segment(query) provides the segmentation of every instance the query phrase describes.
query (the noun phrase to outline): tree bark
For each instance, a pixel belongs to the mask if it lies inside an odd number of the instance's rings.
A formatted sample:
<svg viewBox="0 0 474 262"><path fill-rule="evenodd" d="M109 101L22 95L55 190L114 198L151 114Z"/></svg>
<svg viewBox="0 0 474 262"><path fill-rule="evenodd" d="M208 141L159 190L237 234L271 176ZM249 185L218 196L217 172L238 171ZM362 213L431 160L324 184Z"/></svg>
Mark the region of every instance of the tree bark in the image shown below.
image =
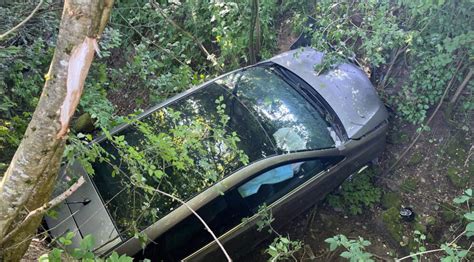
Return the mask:
<svg viewBox="0 0 474 262"><path fill-rule="evenodd" d="M100 35L108 19L113 0L65 0L56 48L39 102L22 140L0 184L0 240L20 224L23 225L12 238L0 246L0 261L18 261L24 254L41 220L41 216L28 220L26 224L22 222L28 214L28 210L35 210L48 201L55 183L68 132L69 121L79 101L87 74L97 46L96 40Z"/></svg>
<svg viewBox="0 0 474 262"><path fill-rule="evenodd" d="M257 25L258 13L259 11L258 0L249 0L251 1L250 6L251 4L251 16L249 34L249 47L248 45L249 51L249 60L250 64L255 64L256 62L257 53L256 46L254 38Z"/></svg>

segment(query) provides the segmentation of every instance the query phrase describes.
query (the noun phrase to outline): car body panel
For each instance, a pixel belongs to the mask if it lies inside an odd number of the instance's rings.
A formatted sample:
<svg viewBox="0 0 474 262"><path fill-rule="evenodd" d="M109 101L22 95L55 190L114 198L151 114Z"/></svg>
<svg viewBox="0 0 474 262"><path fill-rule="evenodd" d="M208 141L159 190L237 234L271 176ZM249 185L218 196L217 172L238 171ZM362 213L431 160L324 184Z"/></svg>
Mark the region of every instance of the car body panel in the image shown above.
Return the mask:
<svg viewBox="0 0 474 262"><path fill-rule="evenodd" d="M59 224L57 228L53 228L53 235L58 236L62 236L69 232L74 232L76 233L73 239L73 243L67 247L71 249L78 246L83 237L89 234L94 235L95 242L93 247L98 254L108 250L112 247L121 242L119 235L101 199L90 178L79 164L75 163L71 168L76 175L80 175L84 177L85 183L80 187L65 201L58 206L57 212L59 215L57 219L47 216L45 218L47 225L54 225L59 221L64 221L63 225ZM71 181L66 172L62 172L60 177L64 181Z"/></svg>
<svg viewBox="0 0 474 262"><path fill-rule="evenodd" d="M375 90L367 77L363 71L354 65L345 63L320 75L314 70L315 65L321 64L325 54L316 51L310 48L301 48L295 50L289 51L268 60L284 67L296 74L304 80L315 89L334 110L341 121L346 131L349 138L357 139L376 127L382 121L387 118L387 113Z"/></svg>

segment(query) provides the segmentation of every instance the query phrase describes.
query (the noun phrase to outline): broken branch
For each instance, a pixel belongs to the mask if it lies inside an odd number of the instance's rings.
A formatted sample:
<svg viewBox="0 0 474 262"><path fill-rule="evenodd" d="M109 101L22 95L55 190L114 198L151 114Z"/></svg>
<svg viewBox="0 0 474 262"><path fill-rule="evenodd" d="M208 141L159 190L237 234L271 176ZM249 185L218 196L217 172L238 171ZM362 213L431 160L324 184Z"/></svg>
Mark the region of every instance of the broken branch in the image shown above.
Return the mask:
<svg viewBox="0 0 474 262"><path fill-rule="evenodd" d="M40 1L30 14L25 19L15 26L6 32L1 35L0 36L0 40L2 40L8 35L16 30L26 23L26 22L32 18L34 14L38 11L40 7L43 3L43 0L40 0Z"/></svg>
<svg viewBox="0 0 474 262"><path fill-rule="evenodd" d="M450 104L452 104L456 103L457 100L460 95L464 89L467 85L467 84L471 78L473 74L473 70L471 69L470 69L468 74L467 75L464 79L462 83L457 89L455 93L451 99L450 102Z"/></svg>
<svg viewBox="0 0 474 262"><path fill-rule="evenodd" d="M81 186L85 183L85 179L81 176L70 188L61 194L45 204L38 208L28 213L25 219L10 232L0 241L0 245L4 244L20 230L32 220L33 218L44 215L48 210L58 205L71 195Z"/></svg>

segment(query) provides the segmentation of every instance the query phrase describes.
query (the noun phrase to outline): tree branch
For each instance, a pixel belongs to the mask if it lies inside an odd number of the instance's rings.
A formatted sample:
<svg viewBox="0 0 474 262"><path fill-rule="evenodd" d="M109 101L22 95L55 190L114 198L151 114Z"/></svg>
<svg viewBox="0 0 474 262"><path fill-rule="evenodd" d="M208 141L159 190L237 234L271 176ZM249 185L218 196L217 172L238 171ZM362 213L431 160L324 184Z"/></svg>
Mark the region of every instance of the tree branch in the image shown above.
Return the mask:
<svg viewBox="0 0 474 262"><path fill-rule="evenodd" d="M64 192L47 203L36 209L28 213L26 217L19 225L15 226L15 229L8 233L4 238L0 240L0 245L5 243L26 225L33 219L36 217L44 215L48 210L58 205L62 202L77 190L81 186L85 183L85 179L81 176L69 189Z"/></svg>
<svg viewBox="0 0 474 262"><path fill-rule="evenodd" d="M32 18L34 14L38 11L40 7L43 3L43 0L40 0L40 1L31 13L25 19L15 26L6 32L0 35L0 40L3 40L8 35L16 30L26 23L26 22Z"/></svg>
<svg viewBox="0 0 474 262"><path fill-rule="evenodd" d="M468 74L467 75L464 79L462 83L457 89L455 93L450 101L451 104L454 104L457 100L459 96L471 78L473 74L473 69L470 69Z"/></svg>
<svg viewBox="0 0 474 262"><path fill-rule="evenodd" d="M165 192L160 190L156 188L152 188L154 189L151 189L158 193L173 199L174 200L179 202L183 205L195 215L200 221L204 226L208 232L209 232L220 248L229 262L233 261L232 260L220 241L201 216L197 214L197 212L192 209L186 202L182 200L177 197ZM142 189L150 190L150 189L143 186L138 186L144 188Z"/></svg>

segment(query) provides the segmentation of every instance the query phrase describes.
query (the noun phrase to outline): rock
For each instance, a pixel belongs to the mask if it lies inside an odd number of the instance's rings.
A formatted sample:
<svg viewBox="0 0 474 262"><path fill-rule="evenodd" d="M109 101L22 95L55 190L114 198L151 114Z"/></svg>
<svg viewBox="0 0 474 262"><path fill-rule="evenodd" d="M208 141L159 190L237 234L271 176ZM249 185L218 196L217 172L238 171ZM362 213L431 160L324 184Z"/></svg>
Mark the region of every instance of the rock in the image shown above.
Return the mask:
<svg viewBox="0 0 474 262"><path fill-rule="evenodd" d="M85 113L78 117L77 119L73 125L73 129L77 132L85 133L89 133L93 131L95 129L92 118L91 117L89 113Z"/></svg>

